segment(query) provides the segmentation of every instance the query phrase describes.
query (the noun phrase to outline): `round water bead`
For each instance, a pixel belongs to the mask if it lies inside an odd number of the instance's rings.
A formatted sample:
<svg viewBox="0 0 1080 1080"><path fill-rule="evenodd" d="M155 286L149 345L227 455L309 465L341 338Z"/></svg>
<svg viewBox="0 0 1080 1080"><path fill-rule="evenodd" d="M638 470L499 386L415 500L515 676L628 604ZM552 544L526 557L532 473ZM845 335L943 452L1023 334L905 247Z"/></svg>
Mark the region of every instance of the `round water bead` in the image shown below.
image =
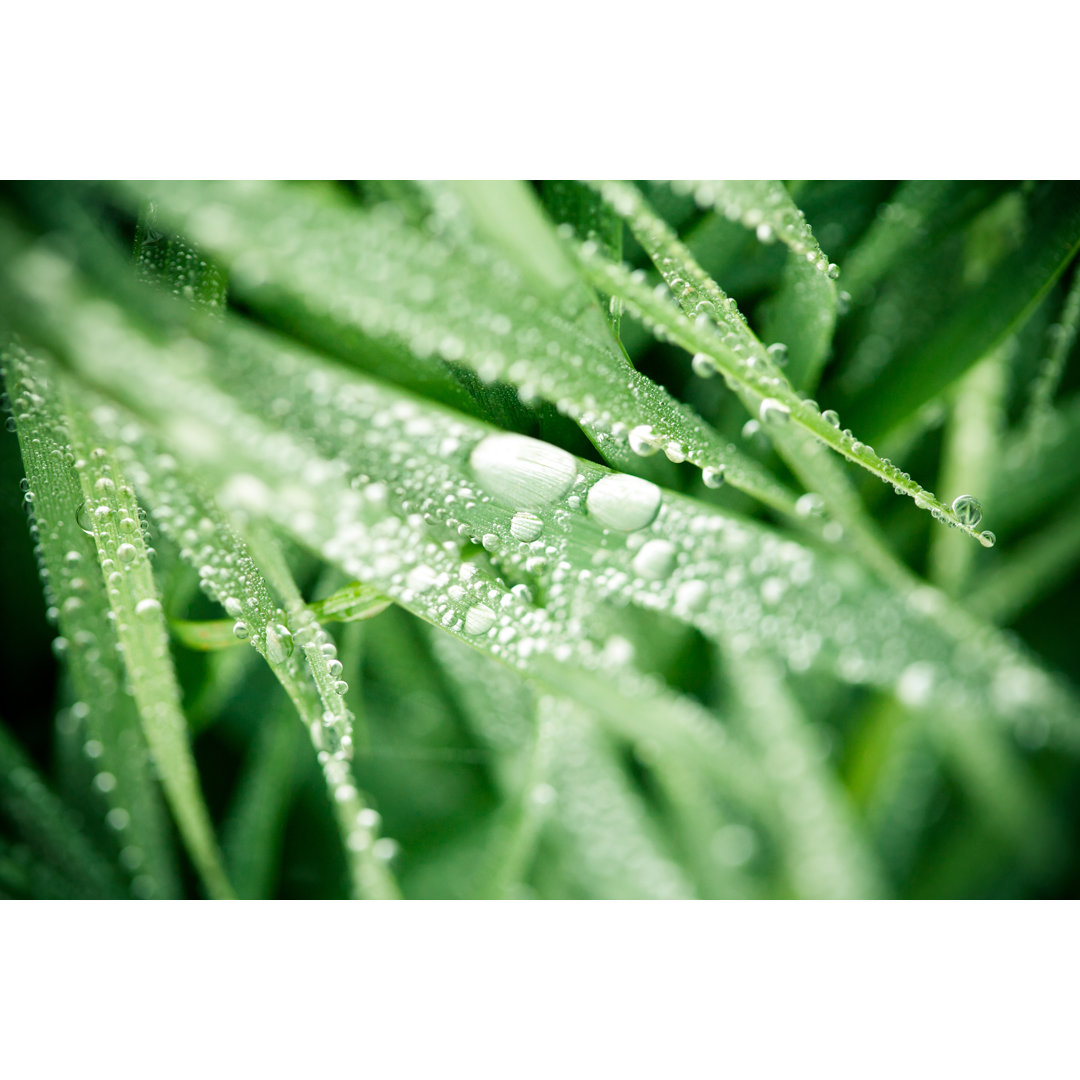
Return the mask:
<svg viewBox="0 0 1080 1080"><path fill-rule="evenodd" d="M539 538L543 531L544 523L538 515L530 511L522 510L514 514L510 524L511 535L520 542L529 543Z"/></svg>
<svg viewBox="0 0 1080 1080"><path fill-rule="evenodd" d="M650 456L659 450L659 441L650 425L638 425L629 432L628 439L629 445L632 451L639 456Z"/></svg>
<svg viewBox="0 0 1080 1080"><path fill-rule="evenodd" d="M485 604L477 604L468 610L465 620L465 632L472 636L484 634L494 625L496 618L495 612Z"/></svg>
<svg viewBox="0 0 1080 1080"><path fill-rule="evenodd" d="M629 532L645 527L656 517L661 501L661 491L655 484L634 476L616 473L603 477L589 489L586 501L588 512L596 521L606 528Z"/></svg>
<svg viewBox="0 0 1080 1080"><path fill-rule="evenodd" d="M762 424L775 425L786 423L790 416L790 408L775 398L766 398L761 401L759 408L759 419Z"/></svg>
<svg viewBox="0 0 1080 1080"><path fill-rule="evenodd" d="M978 526L982 518L982 507L979 501L973 496L965 494L954 499L951 506L953 512L961 523L973 529Z"/></svg>
<svg viewBox="0 0 1080 1080"><path fill-rule="evenodd" d="M657 538L645 543L634 557L632 564L634 571L642 577L658 581L669 576L675 565L676 551L674 545L665 539Z"/></svg>

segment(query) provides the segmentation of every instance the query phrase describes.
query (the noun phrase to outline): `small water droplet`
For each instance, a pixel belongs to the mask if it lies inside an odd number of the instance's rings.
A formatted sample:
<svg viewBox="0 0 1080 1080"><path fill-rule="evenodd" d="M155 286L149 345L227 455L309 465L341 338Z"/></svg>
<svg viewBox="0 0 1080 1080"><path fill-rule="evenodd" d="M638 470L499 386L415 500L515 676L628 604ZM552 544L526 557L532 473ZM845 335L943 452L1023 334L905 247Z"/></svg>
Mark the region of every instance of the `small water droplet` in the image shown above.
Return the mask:
<svg viewBox="0 0 1080 1080"><path fill-rule="evenodd" d="M293 650L293 641L291 632L282 624L267 625L265 643L265 647L267 659L274 664L281 664L290 656ZM340 670L342 665L338 664L338 670Z"/></svg>
<svg viewBox="0 0 1080 1080"><path fill-rule="evenodd" d="M117 554L120 559L125 562L131 562L136 557L137 551L134 545L127 543L121 543L117 549Z"/></svg>
<svg viewBox="0 0 1080 1080"><path fill-rule="evenodd" d="M233 625L233 635L240 640L246 640L249 635L249 629L246 623L238 620Z"/></svg>
<svg viewBox="0 0 1080 1080"><path fill-rule="evenodd" d="M694 374L702 378L709 378L713 376L718 372L713 361L707 354L698 352L692 357L691 366Z"/></svg>
<svg viewBox="0 0 1080 1080"><path fill-rule="evenodd" d="M781 342L776 342L767 347L767 354L774 364L781 367L786 366L788 359L788 348L786 344Z"/></svg>
<svg viewBox="0 0 1080 1080"><path fill-rule="evenodd" d="M142 616L146 616L161 611L161 605L158 599L152 597L148 597L138 601L135 607L135 614Z"/></svg>
<svg viewBox="0 0 1080 1080"><path fill-rule="evenodd" d="M510 524L511 535L517 540L524 543L529 543L539 538L543 531L544 523L538 515L530 511L522 510L514 514Z"/></svg>
<svg viewBox="0 0 1080 1080"><path fill-rule="evenodd" d="M496 618L495 612L485 604L477 604L470 608L466 614L465 623L465 632L471 636L477 636L485 633L494 625Z"/></svg>
<svg viewBox="0 0 1080 1080"><path fill-rule="evenodd" d="M821 415L823 420L831 426L838 429L840 425L840 419L838 413L834 410L824 410Z"/></svg>
<svg viewBox="0 0 1080 1080"><path fill-rule="evenodd" d="M790 408L775 398L766 398L761 401L759 408L759 419L762 424L771 425L779 425L787 422L790 416Z"/></svg>
<svg viewBox="0 0 1080 1080"><path fill-rule="evenodd" d="M676 552L674 545L665 539L655 538L646 542L636 554L632 562L633 570L642 577L654 580L658 580L668 577L674 568Z"/></svg>
<svg viewBox="0 0 1080 1080"><path fill-rule="evenodd" d="M660 442L650 425L639 425L630 430L628 437L628 442L631 450L639 456L651 456L659 450Z"/></svg>
<svg viewBox="0 0 1080 1080"><path fill-rule="evenodd" d="M725 466L708 466L703 471L703 481L706 486L713 489L721 487L725 481Z"/></svg>
<svg viewBox="0 0 1080 1080"><path fill-rule="evenodd" d="M996 535L991 531L985 530L980 533L978 537L980 544L986 548L992 548L996 542Z"/></svg>

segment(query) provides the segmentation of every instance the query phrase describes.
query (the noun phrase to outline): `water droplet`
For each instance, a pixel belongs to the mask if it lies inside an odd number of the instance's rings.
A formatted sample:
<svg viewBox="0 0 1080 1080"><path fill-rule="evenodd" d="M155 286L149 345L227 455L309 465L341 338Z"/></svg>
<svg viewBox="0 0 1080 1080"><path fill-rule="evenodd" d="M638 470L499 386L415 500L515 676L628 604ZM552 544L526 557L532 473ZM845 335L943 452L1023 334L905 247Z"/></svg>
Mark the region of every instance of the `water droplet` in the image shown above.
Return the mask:
<svg viewBox="0 0 1080 1080"><path fill-rule="evenodd" d="M664 539L656 538L646 542L636 554L632 563L633 568L638 575L645 578L656 580L668 577L674 568L676 552L673 544Z"/></svg>
<svg viewBox="0 0 1080 1080"><path fill-rule="evenodd" d="M87 535L93 536L93 531L90 526L91 522L87 505L84 501L76 510L76 522L79 528Z"/></svg>
<svg viewBox="0 0 1080 1080"><path fill-rule="evenodd" d="M541 518L531 511L523 510L514 514L510 524L511 535L520 542L529 543L539 538L543 531L544 524Z"/></svg>
<svg viewBox="0 0 1080 1080"><path fill-rule="evenodd" d="M96 775L93 782L95 787L102 793L107 793L115 788L117 782L115 776L109 772L101 772Z"/></svg>
<svg viewBox="0 0 1080 1080"><path fill-rule="evenodd" d="M635 427L629 432L628 439L630 449L639 456L651 456L659 450L659 441L650 425L640 425Z"/></svg>
<svg viewBox="0 0 1080 1080"><path fill-rule="evenodd" d="M707 599L708 591L705 582L696 579L683 582L676 591L675 600L676 606L692 612L700 611L705 605Z"/></svg>
<svg viewBox="0 0 1080 1080"><path fill-rule="evenodd" d="M840 425L840 419L838 413L834 410L824 410L821 415L823 420L831 426L838 429Z"/></svg>
<svg viewBox="0 0 1080 1080"><path fill-rule="evenodd" d="M349 688L348 683L343 680L338 680L333 685L333 689L338 695L342 695L346 694Z"/></svg>
<svg viewBox="0 0 1080 1080"><path fill-rule="evenodd" d="M964 494L954 499L951 506L953 512L961 523L973 529L979 525L983 513L981 503L973 496Z"/></svg>
<svg viewBox="0 0 1080 1080"><path fill-rule="evenodd" d="M840 269L838 265L834 263L829 263L826 271L828 278L835 280L840 276Z"/></svg>
<svg viewBox="0 0 1080 1080"><path fill-rule="evenodd" d="M724 466L708 466L703 471L703 481L706 486L713 489L721 487L725 481L725 470Z"/></svg>
<svg viewBox="0 0 1080 1080"><path fill-rule="evenodd" d="M230 617L239 618L243 612L243 608L239 599L230 596L224 600L223 605L226 612Z"/></svg>
<svg viewBox="0 0 1080 1080"><path fill-rule="evenodd" d="M790 408L775 398L766 398L761 401L759 408L759 419L762 424L771 425L779 425L787 422L790 416Z"/></svg>
<svg viewBox="0 0 1080 1080"><path fill-rule="evenodd" d="M717 371L716 367L713 361L707 354L698 352L692 357L691 366L694 373L698 376L704 378L709 378L715 375Z"/></svg>
<svg viewBox="0 0 1080 1080"><path fill-rule="evenodd" d="M131 562L136 557L137 551L134 545L127 543L121 543L117 549L117 554L120 559L125 562Z"/></svg>
<svg viewBox="0 0 1080 1080"><path fill-rule="evenodd" d="M979 543L986 548L992 548L996 542L996 535L991 531L985 530L978 535Z"/></svg>
<svg viewBox="0 0 1080 1080"><path fill-rule="evenodd" d="M130 821L130 817L128 811L119 807L110 810L106 815L106 822L109 827L116 831L122 831L127 827Z"/></svg>
<svg viewBox="0 0 1080 1080"><path fill-rule="evenodd" d="M784 367L788 361L788 348L786 344L781 342L770 344L767 349L768 356L776 366Z"/></svg>
<svg viewBox="0 0 1080 1080"><path fill-rule="evenodd" d="M813 514L817 514L822 512L824 508L824 501L820 495L816 493L807 493L800 496L797 500L795 506L796 513L802 517L808 517Z"/></svg>
<svg viewBox="0 0 1080 1080"><path fill-rule="evenodd" d="M671 441L665 445L664 449L666 458L674 463L683 463L686 459L685 451L682 445L676 441Z"/></svg>
<svg viewBox="0 0 1080 1080"><path fill-rule="evenodd" d="M148 597L138 601L135 607L135 614L142 616L146 616L161 611L161 606L160 601L155 598Z"/></svg>
<svg viewBox="0 0 1080 1080"><path fill-rule="evenodd" d="M291 632L282 624L267 625L265 641L265 648L267 659L273 664L281 664L290 656L293 650L293 641ZM339 673L342 665L338 664Z"/></svg>
<svg viewBox="0 0 1080 1080"><path fill-rule="evenodd" d="M485 633L494 625L496 618L495 612L485 604L477 604L468 610L465 620L465 632L471 636L477 636Z"/></svg>
<svg viewBox="0 0 1080 1080"><path fill-rule="evenodd" d="M516 434L496 434L485 438L472 452L470 464L477 477L488 491L508 503L529 509L537 509L554 501L567 493L577 474L576 462L569 453L544 442Z"/></svg>
<svg viewBox="0 0 1080 1080"><path fill-rule="evenodd" d="M661 502L661 490L654 483L626 474L615 473L601 478L589 490L586 501L589 514L604 527L626 532L640 529L651 523L656 516Z"/></svg>
<svg viewBox="0 0 1080 1080"><path fill-rule="evenodd" d="M234 636L240 640L246 640L249 635L249 629L246 623L238 620L234 623L233 630Z"/></svg>

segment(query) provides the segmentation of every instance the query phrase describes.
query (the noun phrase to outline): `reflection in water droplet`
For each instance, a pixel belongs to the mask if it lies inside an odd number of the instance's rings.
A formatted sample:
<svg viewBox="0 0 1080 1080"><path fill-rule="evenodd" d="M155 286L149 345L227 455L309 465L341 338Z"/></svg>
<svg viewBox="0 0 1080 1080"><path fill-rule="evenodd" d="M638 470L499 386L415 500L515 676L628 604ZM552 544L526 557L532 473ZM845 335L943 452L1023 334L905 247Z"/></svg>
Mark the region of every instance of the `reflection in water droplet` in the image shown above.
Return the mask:
<svg viewBox="0 0 1080 1080"><path fill-rule="evenodd" d="M957 497L952 503L952 510L961 523L971 528L977 527L981 521L983 512L981 504L974 496L965 494Z"/></svg>

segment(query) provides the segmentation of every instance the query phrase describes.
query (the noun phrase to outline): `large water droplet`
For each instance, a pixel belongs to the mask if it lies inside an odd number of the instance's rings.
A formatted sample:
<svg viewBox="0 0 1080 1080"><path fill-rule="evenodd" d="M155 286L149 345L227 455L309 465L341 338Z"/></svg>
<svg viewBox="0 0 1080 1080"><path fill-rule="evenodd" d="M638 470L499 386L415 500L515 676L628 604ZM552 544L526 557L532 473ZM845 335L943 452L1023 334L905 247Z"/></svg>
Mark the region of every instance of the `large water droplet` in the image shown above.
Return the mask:
<svg viewBox="0 0 1080 1080"><path fill-rule="evenodd" d="M965 494L957 497L952 503L953 512L961 523L973 529L978 526L982 518L982 507L979 501L973 496Z"/></svg>
<svg viewBox="0 0 1080 1080"><path fill-rule="evenodd" d="M472 452L470 464L477 477L489 492L508 503L529 509L543 507L564 495L577 475L576 463L569 453L544 442L516 434L496 434L485 438Z"/></svg>
<svg viewBox="0 0 1080 1080"><path fill-rule="evenodd" d="M661 501L661 491L654 483L626 474L612 474L602 478L590 488L586 501L588 511L592 517L604 527L629 532L645 527L656 517Z"/></svg>

